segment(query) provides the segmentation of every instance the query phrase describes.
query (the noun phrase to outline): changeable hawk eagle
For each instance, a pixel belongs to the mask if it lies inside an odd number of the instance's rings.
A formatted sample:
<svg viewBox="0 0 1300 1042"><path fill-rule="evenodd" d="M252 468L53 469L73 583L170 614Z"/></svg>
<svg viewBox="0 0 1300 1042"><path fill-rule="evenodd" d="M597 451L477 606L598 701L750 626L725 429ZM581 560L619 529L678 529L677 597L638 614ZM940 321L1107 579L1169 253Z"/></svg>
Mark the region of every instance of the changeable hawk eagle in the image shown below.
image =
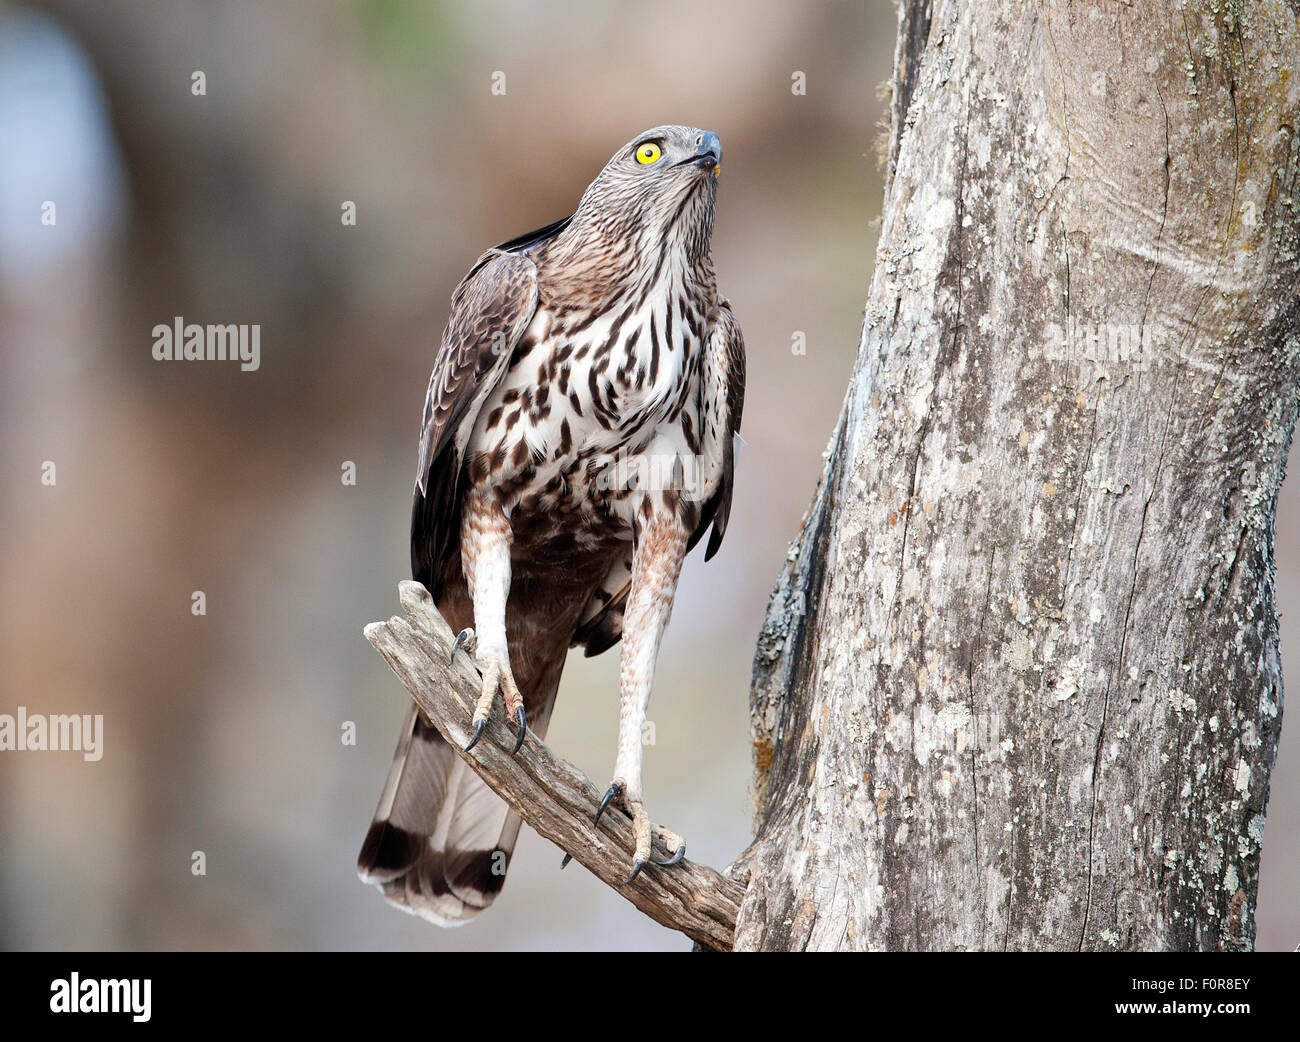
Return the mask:
<svg viewBox="0 0 1300 1042"><path fill-rule="evenodd" d="M619 740L612 784L595 818L612 802L631 815L637 840L632 876L648 862L673 865L685 853L682 839L650 822L642 803L642 732L660 640L669 616L683 557L712 528L705 559L714 555L726 529L732 496L733 442L740 425L746 368L741 330L716 285L710 245L721 144L716 134L685 126L662 126L641 134L617 152L584 194L574 215L484 252L455 291L424 405L411 532L412 570L484 675L471 747L482 734L498 693L521 745L528 729L544 737L569 646L597 655L621 640ZM460 925L486 907L500 890L521 823L411 705L376 816L359 857L359 874L397 904L442 925ZM656 840L667 857L651 858Z"/></svg>

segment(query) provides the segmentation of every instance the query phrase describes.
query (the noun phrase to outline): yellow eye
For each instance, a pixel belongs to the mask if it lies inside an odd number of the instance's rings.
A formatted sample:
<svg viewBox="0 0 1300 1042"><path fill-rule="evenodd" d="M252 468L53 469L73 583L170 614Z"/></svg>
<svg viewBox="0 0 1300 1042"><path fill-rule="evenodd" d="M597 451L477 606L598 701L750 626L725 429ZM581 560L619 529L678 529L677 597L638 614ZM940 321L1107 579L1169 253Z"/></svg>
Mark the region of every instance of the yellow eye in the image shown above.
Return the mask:
<svg viewBox="0 0 1300 1042"><path fill-rule="evenodd" d="M636 156L637 162L643 165L651 164L657 161L661 156L661 150L657 145L648 142L639 146L636 152Z"/></svg>

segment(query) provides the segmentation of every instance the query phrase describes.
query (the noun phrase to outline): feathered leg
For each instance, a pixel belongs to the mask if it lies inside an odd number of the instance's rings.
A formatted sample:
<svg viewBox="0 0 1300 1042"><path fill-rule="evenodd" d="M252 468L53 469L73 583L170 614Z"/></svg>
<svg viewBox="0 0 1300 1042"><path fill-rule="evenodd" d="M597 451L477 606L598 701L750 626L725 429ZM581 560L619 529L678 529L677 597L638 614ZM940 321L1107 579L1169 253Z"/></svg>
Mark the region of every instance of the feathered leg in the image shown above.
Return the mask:
<svg viewBox="0 0 1300 1042"><path fill-rule="evenodd" d="M651 823L643 805L642 778L643 731L660 642L671 612L675 591L689 536L675 514L656 515L643 524L634 551L631 587L623 619L620 677L620 712L619 741L613 781L596 815L596 822L611 803L618 803L632 817L636 846L631 878L635 878L650 858L652 841L656 837L673 857L656 864L675 864L685 855L685 842L673 833Z"/></svg>
<svg viewBox="0 0 1300 1042"><path fill-rule="evenodd" d="M527 732L527 722L522 698L510 665L506 626L506 609L511 583L511 529L508 515L499 500L488 491L473 490L466 496L462 526L462 565L473 605L475 629L463 631L457 638L457 646L470 644L483 675L481 693L473 715L474 731L467 750L475 745L484 731L497 693L503 694L507 719L515 720L518 730L514 752L521 747Z"/></svg>

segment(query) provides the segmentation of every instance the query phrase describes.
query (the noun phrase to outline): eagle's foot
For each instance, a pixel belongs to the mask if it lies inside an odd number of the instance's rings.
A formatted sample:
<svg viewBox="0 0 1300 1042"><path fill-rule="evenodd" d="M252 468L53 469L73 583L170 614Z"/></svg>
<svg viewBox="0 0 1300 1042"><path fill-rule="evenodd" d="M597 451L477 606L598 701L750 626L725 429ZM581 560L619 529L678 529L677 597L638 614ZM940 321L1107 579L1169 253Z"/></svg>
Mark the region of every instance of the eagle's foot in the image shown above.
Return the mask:
<svg viewBox="0 0 1300 1042"><path fill-rule="evenodd" d="M652 859L653 863L664 868L677 864L684 859L686 851L686 844L684 839L677 834L659 825L651 825L653 837L671 855L668 859L661 861Z"/></svg>
<svg viewBox="0 0 1300 1042"><path fill-rule="evenodd" d="M631 817L636 845L631 873L627 882L634 881L647 863L665 867L679 863L685 856L686 844L680 836L660 826L652 824L642 802L628 796L626 784L617 778L608 789L595 815L595 824L598 828L600 817L611 804L616 803ZM663 861L651 856L652 841L657 840L671 856Z"/></svg>
<svg viewBox="0 0 1300 1042"><path fill-rule="evenodd" d="M475 746L486 729L487 723L498 692L502 694L507 718L514 720L517 727L517 738L511 754L516 754L522 746L527 734L527 720L521 696L506 656L484 655L480 663L483 673L481 693L472 718L474 732L465 748L467 752Z"/></svg>

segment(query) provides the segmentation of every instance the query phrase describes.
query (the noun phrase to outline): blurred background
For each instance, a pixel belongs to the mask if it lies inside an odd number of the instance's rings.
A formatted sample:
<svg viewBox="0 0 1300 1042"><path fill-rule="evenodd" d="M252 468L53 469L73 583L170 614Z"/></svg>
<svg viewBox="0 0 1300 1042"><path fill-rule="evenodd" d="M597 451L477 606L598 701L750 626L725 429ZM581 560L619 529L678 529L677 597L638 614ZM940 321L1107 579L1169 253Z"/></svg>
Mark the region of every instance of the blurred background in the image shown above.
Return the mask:
<svg viewBox="0 0 1300 1042"><path fill-rule="evenodd" d="M685 938L655 925L525 827L498 903L470 927L448 932L402 914L356 880L353 867L391 758L407 695L360 633L364 624L396 613L396 582L408 574L407 523L420 409L451 290L482 249L567 214L612 152L645 127L676 121L717 130L726 150L714 241L715 266L747 334L749 382L734 520L717 559L689 559L657 674L645 784L650 815L688 838L692 858L723 868L750 840L747 692L753 648L767 595L812 492L857 347L883 191L874 152L895 43L892 2L563 3L356 0L336 3L60 2L32 5L0 1L0 347L2 712L103 713L105 757L92 765L73 753L0 755L0 946L11 949L686 949ZM1272 781L1258 914L1258 947L1289 950L1300 941L1300 727L1289 725ZM548 742L600 782L612 769L617 723L617 655L584 659L571 657ZM154 362L151 329L178 316L189 322L261 324L261 368ZM1300 677L1300 493L1292 479L1278 513L1278 592L1288 677ZM56 463L56 485L41 484L43 462ZM193 592L206 594L206 615L191 614ZM206 875L191 874L193 852L205 853Z"/></svg>

